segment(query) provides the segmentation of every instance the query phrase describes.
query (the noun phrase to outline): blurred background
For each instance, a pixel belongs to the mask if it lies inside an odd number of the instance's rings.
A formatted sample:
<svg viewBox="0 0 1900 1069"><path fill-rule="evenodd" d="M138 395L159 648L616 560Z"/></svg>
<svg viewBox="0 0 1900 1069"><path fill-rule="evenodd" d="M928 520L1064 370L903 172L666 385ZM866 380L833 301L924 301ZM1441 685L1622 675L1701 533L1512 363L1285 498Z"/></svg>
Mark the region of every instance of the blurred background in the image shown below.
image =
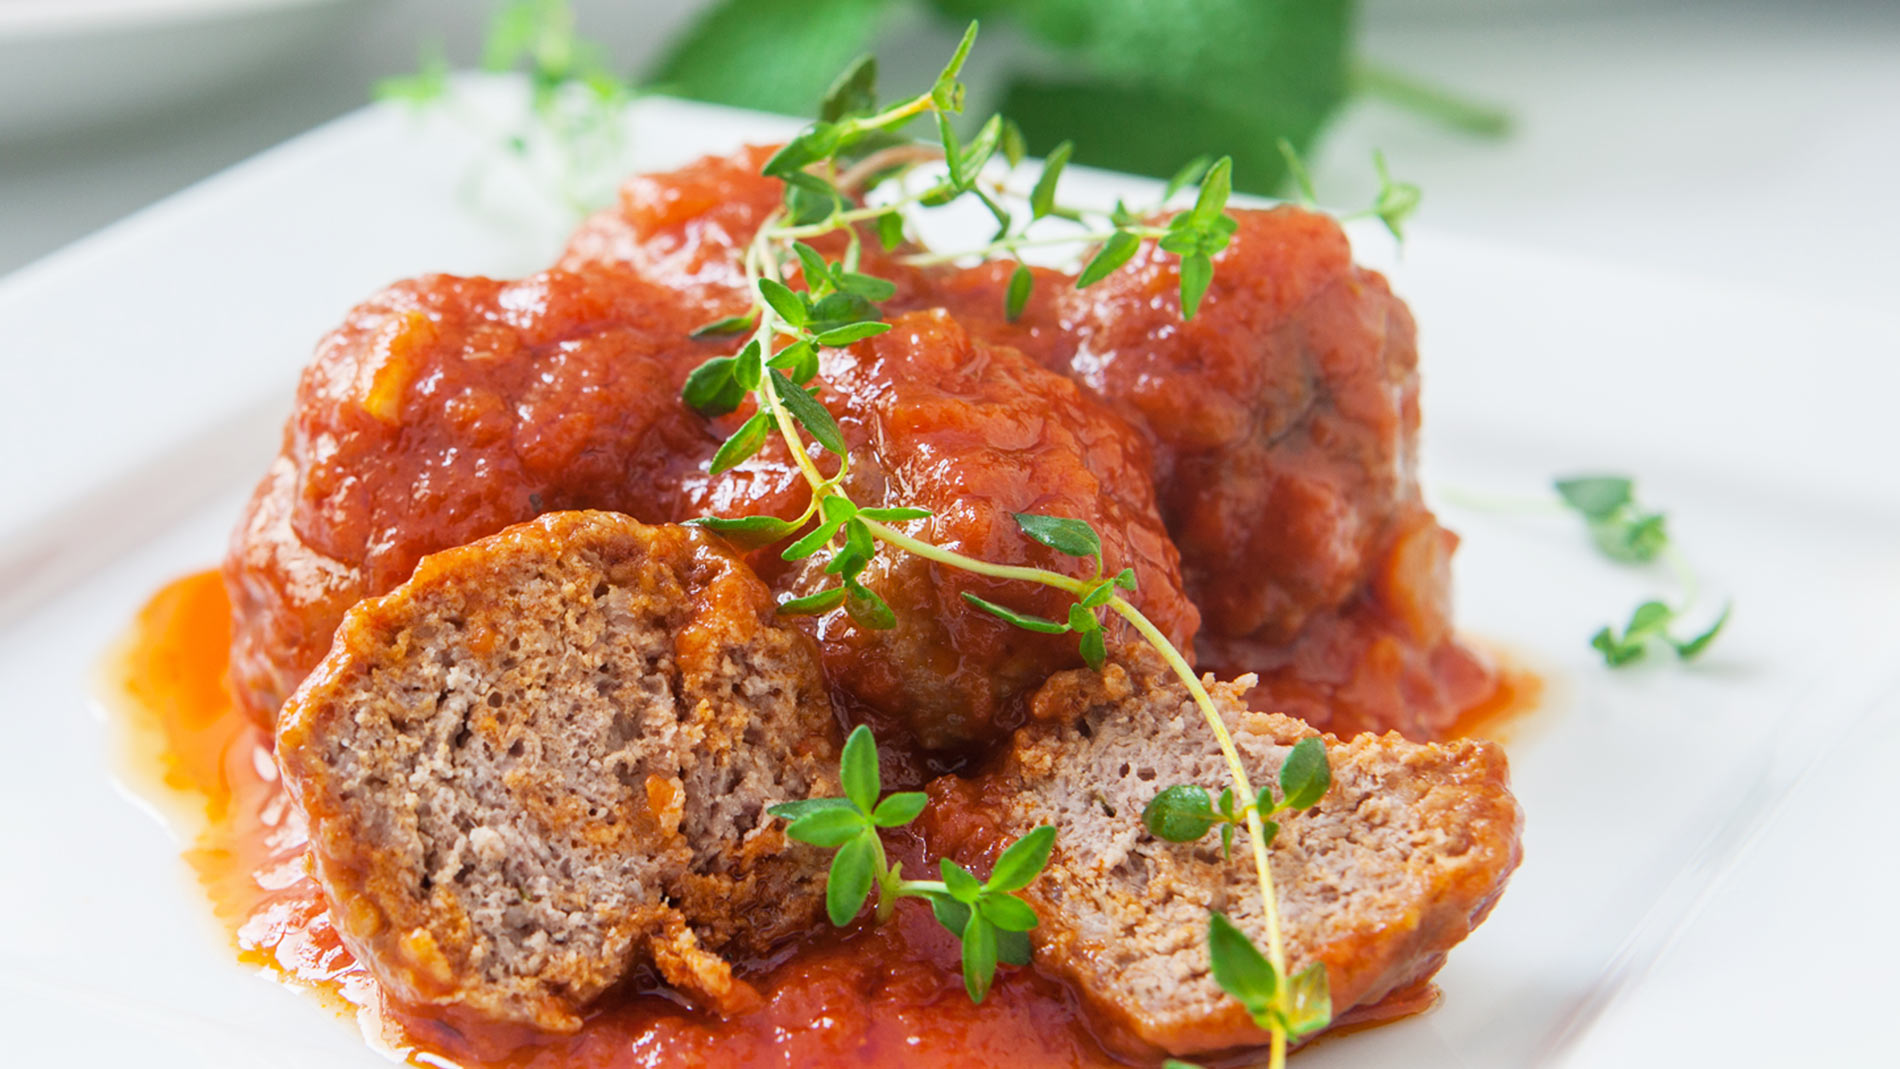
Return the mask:
<svg viewBox="0 0 1900 1069"><path fill-rule="evenodd" d="M845 59L875 46L890 92L923 83L972 15L984 19L984 43L970 69L973 114L1000 107L1022 121L1035 150L1057 129L1078 140L1077 162L1163 174L1199 150L1234 152L1241 186L1263 193L1285 188L1275 137L1286 136L1305 151L1324 204L1359 207L1378 186L1369 156L1383 148L1396 174L1424 188L1423 225L1596 260L1632 261L1751 286L1854 300L1891 299L1900 226L1888 194L1900 157L1900 4L1835 0L1287 0L572 0L579 33L599 44L605 65L634 84L730 103L806 113ZM378 79L415 70L425 45L458 68L479 66L498 0L0 0L0 275L199 179L365 103Z"/></svg>

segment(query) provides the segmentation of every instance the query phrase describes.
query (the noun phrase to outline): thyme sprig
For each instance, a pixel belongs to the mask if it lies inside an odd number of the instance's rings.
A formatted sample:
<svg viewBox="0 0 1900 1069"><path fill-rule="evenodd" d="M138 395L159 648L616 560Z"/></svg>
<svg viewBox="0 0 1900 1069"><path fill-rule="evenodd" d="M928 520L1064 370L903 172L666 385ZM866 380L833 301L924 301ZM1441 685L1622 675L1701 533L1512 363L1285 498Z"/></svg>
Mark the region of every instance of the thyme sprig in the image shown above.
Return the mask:
<svg viewBox="0 0 1900 1069"><path fill-rule="evenodd" d="M998 231L984 247L957 254L913 253L911 264L1016 254L1032 245L1099 241L1076 283L1091 286L1126 264L1146 241L1180 260L1182 315L1193 316L1212 278L1213 260L1238 226L1227 210L1231 161L1190 165L1167 192L1196 187L1195 204L1159 222L1118 206L1093 216L1056 198L1067 151L1053 152L1028 192L1029 218L1021 224L1002 204L1008 188L984 176L999 151L1013 171L1021 161L1021 138L1007 119L993 115L965 142L950 124L966 96L958 75L977 34L973 22L948 64L926 92L879 110L873 61L855 62L833 85L816 120L780 149L762 169L785 184L784 203L760 225L742 260L753 303L747 311L700 328L703 335L751 333L735 355L709 359L686 381L684 399L709 416L737 412L749 398L756 408L716 452L710 470L724 472L755 454L775 428L811 491L808 506L799 517L703 517L694 522L757 549L798 535L779 554L788 561L831 551L824 569L838 584L781 602L781 614L845 611L862 627L895 627L894 611L861 577L882 546L969 573L1058 589L1074 598L1064 621L1037 617L967 594L973 607L1028 631L1076 634L1080 656L1098 670L1106 664L1105 617L1113 613L1151 646L1185 686L1218 741L1236 796L1257 800L1236 815L1252 853L1267 933L1266 950L1237 951L1217 921L1210 921L1209 950L1221 962L1215 976L1269 1034L1270 1066L1283 1066L1288 1041L1328 1021L1323 967L1289 976L1261 806L1218 708L1184 656L1122 592L1135 588L1132 569L1107 574L1099 535L1083 520L1027 512L1014 517L1026 538L1093 564L1087 576L983 560L941 547L898 526L931 518L924 508L862 508L843 489L852 461L841 428L820 399L818 349L852 344L888 329L879 307L895 287L859 270L867 227L887 251L902 245L909 213L974 197L997 219ZM843 771L847 797L782 806L792 837L837 850L826 888L832 921L850 920L876 888L880 919L904 896L927 897L941 922L962 940L966 989L980 1001L998 960L1036 918L1015 894L1045 866L1056 831L1040 827L1007 849L983 883L946 859L940 881L907 881L885 858L877 829L914 819L922 805L908 794L877 800L875 746L862 727L847 742ZM900 129L925 116L934 117L939 144L924 155L896 148ZM1085 223L1098 216L1104 225L1056 239L1031 236L1026 228L1047 217ZM1006 292L1007 314L1014 319L1028 300L1034 277L1019 262ZM834 262L811 242L842 234L845 250ZM906 181L932 156L940 166L919 190ZM887 184L896 194L873 205L868 194Z"/></svg>
<svg viewBox="0 0 1900 1069"><path fill-rule="evenodd" d="M1200 840L1217 824L1221 826L1223 854L1230 853L1235 827L1244 826L1247 813L1257 813L1264 822L1266 840L1270 845L1280 828L1271 818L1281 813L1303 811L1317 804L1331 785L1331 771L1323 744L1317 737L1307 737L1293 746L1278 775L1282 798L1274 800L1271 786L1263 786L1251 801L1237 809L1232 787L1223 789L1216 801L1201 784L1177 784L1161 790L1144 808L1142 821L1151 834L1170 842L1182 843Z"/></svg>
<svg viewBox="0 0 1900 1069"><path fill-rule="evenodd" d="M1022 836L1002 851L985 881L949 858L940 860L941 881L903 879L901 862L889 862L879 830L901 827L914 821L927 806L927 795L918 791L883 795L875 742L870 728L860 725L849 736L841 754L840 775L845 796L779 804L767 811L788 821L788 838L836 851L827 877L826 902L828 918L839 928L851 923L875 892L874 915L879 922L889 919L901 898L920 898L928 901L938 922L960 941L963 976L970 1000L981 1004L990 989L998 963L1026 965L1030 954L1026 933L1039 925L1035 911L1017 895L1047 868L1057 830L1045 824Z"/></svg>

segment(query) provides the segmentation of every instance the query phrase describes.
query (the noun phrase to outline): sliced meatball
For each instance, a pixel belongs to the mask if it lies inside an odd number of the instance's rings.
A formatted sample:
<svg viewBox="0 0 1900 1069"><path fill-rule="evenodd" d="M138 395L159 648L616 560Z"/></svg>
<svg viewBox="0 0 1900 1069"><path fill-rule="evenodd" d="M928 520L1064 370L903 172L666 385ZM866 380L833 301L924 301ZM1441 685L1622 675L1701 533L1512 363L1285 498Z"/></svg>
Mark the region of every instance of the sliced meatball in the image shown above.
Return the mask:
<svg viewBox="0 0 1900 1069"><path fill-rule="evenodd" d="M690 528L645 526L617 513L558 512L423 560L408 583L349 610L330 653L286 705L275 740L286 783L308 818L312 855L339 933L391 993L410 1003L462 1006L492 1018L572 1032L589 1002L644 964L701 1004L726 1013L746 1008L755 996L733 969L819 921L824 861L816 851L792 850L767 806L837 793L838 732L810 638L776 621L769 590L717 541Z"/></svg>
<svg viewBox="0 0 1900 1069"><path fill-rule="evenodd" d="M708 458L719 440L677 396L684 377L708 352L686 339L692 323L673 296L627 275L595 270L588 273L549 272L517 281L432 276L396 284L361 305L322 342L302 378L280 455L258 487L235 534L223 569L234 608L233 679L240 699L266 725L282 701L324 654L343 612L358 599L391 590L428 553L469 542L546 511L600 507L662 522L679 515L681 481Z"/></svg>
<svg viewBox="0 0 1900 1069"><path fill-rule="evenodd" d="M1092 565L1037 544L1022 534L1012 513L1031 512L1086 520L1102 538L1106 575L1132 567L1138 588L1127 595L1177 644L1190 649L1198 615L1182 592L1176 555L1156 512L1148 449L1138 433L1068 378L1045 370L1012 349L976 342L944 312L902 314L888 333L822 356L822 398L837 416L853 461L845 489L861 507L918 506L934 514L900 526L940 548L998 564L1034 566L1085 578ZM1054 672L1082 664L1075 636L1028 633L977 609L962 598L965 591L1022 612L1065 621L1073 596L1030 582L994 579L885 547L861 580L890 603L896 626L885 631L861 626L842 608L811 620L832 684L930 750L1000 743L1020 719L1021 699ZM836 585L827 551L787 574L781 584L790 594L805 594ZM769 472L781 462L760 461Z"/></svg>
<svg viewBox="0 0 1900 1069"><path fill-rule="evenodd" d="M1132 651L1101 673L1078 671L1055 676L1033 699L1033 715L997 768L971 780L937 780L925 828L933 846L986 872L1000 846L1044 822L1059 828L1051 866L1025 893L1042 921L1032 935L1038 967L1069 980L1110 1037L1127 1046L1184 1055L1262 1043L1268 1038L1211 979L1205 940L1209 910L1224 912L1261 948L1267 940L1252 859L1242 844L1224 858L1217 833L1184 845L1156 839L1143 828L1142 810L1162 788L1196 783L1216 794L1229 780L1215 738L1185 689L1150 652ZM1420 745L1391 734L1341 741L1325 735L1334 783L1316 808L1284 817L1269 851L1291 971L1324 962L1336 1019L1426 981L1495 904L1520 856L1521 813L1509 790L1505 757L1493 744L1467 741ZM1293 743L1317 733L1296 719L1246 709L1244 681L1210 687L1254 784L1272 783Z"/></svg>

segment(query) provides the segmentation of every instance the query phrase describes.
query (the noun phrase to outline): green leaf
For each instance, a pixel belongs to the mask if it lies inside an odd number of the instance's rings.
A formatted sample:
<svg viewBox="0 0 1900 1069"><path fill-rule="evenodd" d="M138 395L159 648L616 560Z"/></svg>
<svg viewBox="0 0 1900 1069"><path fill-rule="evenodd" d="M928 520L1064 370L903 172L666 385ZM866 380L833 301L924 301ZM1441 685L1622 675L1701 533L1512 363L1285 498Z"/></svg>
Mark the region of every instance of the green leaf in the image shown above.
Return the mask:
<svg viewBox="0 0 1900 1069"><path fill-rule="evenodd" d="M999 930L1023 932L1035 929L1039 924L1039 920L1033 908L1019 898L1005 894L985 894L978 899L976 906L977 912Z"/></svg>
<svg viewBox="0 0 1900 1069"><path fill-rule="evenodd" d="M1262 820L1261 841L1267 846L1271 846L1281 826L1277 822L1270 820Z"/></svg>
<svg viewBox="0 0 1900 1069"><path fill-rule="evenodd" d="M847 594L843 587L835 587L804 596L788 599L778 604L776 611L778 615L816 615L831 611L843 603Z"/></svg>
<svg viewBox="0 0 1900 1069"><path fill-rule="evenodd" d="M846 797L865 814L872 813L882 790L876 745L869 726L859 725L849 735L843 748L840 764L840 776Z"/></svg>
<svg viewBox="0 0 1900 1069"><path fill-rule="evenodd" d="M1083 289L1098 282L1126 263L1134 255L1141 242L1135 235L1125 230L1117 230L1103 244L1093 257L1087 263L1077 279L1076 288Z"/></svg>
<svg viewBox="0 0 1900 1069"><path fill-rule="evenodd" d="M818 334L815 339L818 345L833 348L843 348L861 340L883 334L891 329L891 325L883 322L863 322L840 327Z"/></svg>
<svg viewBox="0 0 1900 1069"><path fill-rule="evenodd" d="M847 586L855 582L876 554L875 544L869 531L862 521L854 517L844 522L845 545L824 570L828 573L840 576Z"/></svg>
<svg viewBox="0 0 1900 1069"><path fill-rule="evenodd" d="M768 808L767 812L773 816L790 821L794 821L808 814L826 810L840 810L856 812L848 799L837 797L800 800L776 804Z"/></svg>
<svg viewBox="0 0 1900 1069"><path fill-rule="evenodd" d="M978 913L971 916L964 926L962 960L966 989L973 1003L981 1003L988 993L992 984L998 961L996 933L994 925Z"/></svg>
<svg viewBox="0 0 1900 1069"><path fill-rule="evenodd" d="M848 924L864 906L873 882L878 845L875 831L868 828L838 849L829 871L826 889L827 913L834 926L842 927Z"/></svg>
<svg viewBox="0 0 1900 1069"><path fill-rule="evenodd" d="M1106 605L1109 600L1113 598L1116 585L1115 580L1111 578L1101 580L1093 586L1071 611L1075 608L1090 610ZM1090 620L1095 619L1091 613Z"/></svg>
<svg viewBox="0 0 1900 1069"><path fill-rule="evenodd" d="M1235 828L1233 824L1227 823L1222 825L1221 830L1222 852L1224 860L1231 858L1231 851Z"/></svg>
<svg viewBox="0 0 1900 1069"><path fill-rule="evenodd" d="M840 73L826 92L820 104L819 117L822 122L837 122L847 118L871 115L876 111L876 96L875 91L877 64L874 55L866 53L855 60Z"/></svg>
<svg viewBox="0 0 1900 1069"><path fill-rule="evenodd" d="M957 49L934 83L931 92L933 104L942 112L960 113L963 105L964 90L957 78L969 54L978 33L978 22L971 21Z"/></svg>
<svg viewBox="0 0 1900 1069"><path fill-rule="evenodd" d="M830 542L843 525L842 519L822 522L782 551L781 558L788 561L802 560L811 556Z"/></svg>
<svg viewBox="0 0 1900 1069"><path fill-rule="evenodd" d="M1034 632L1050 634L1060 634L1069 631L1068 625L1030 614L1020 613L984 599L970 591L962 591L961 596L972 605L1017 627Z"/></svg>
<svg viewBox="0 0 1900 1069"><path fill-rule="evenodd" d="M1281 768L1279 778L1282 795L1281 808L1298 811L1310 808L1322 798L1331 785L1330 765L1324 744L1319 737L1306 737L1295 744Z"/></svg>
<svg viewBox="0 0 1900 1069"><path fill-rule="evenodd" d="M682 387L681 396L686 404L705 415L714 417L735 411L744 401L748 391L737 381L735 370L737 362L734 357L714 357L704 362L690 373Z"/></svg>
<svg viewBox="0 0 1900 1069"><path fill-rule="evenodd" d="M1027 156L1026 141L1019 125L1012 120L1005 118L1002 125L1002 132L1000 147L1009 166L1013 169L1019 166Z"/></svg>
<svg viewBox="0 0 1900 1069"><path fill-rule="evenodd" d="M888 630L894 628L896 623L894 614L887 604L876 592L865 586L850 582L847 586L846 610L851 619L860 626L873 630Z"/></svg>
<svg viewBox="0 0 1900 1069"><path fill-rule="evenodd" d="M1193 158L1170 178L1161 197L1161 202L1165 203L1182 190L1201 182L1212 162L1212 156L1200 155Z"/></svg>
<svg viewBox="0 0 1900 1069"><path fill-rule="evenodd" d="M1287 172L1301 198L1302 203L1309 207L1316 205L1318 200L1310 175L1293 144L1282 136L1276 140L1276 145L1285 163Z"/></svg>
<svg viewBox="0 0 1900 1069"><path fill-rule="evenodd" d="M1686 641L1674 643L1679 658L1686 661L1696 658L1717 638L1730 618L1733 603L1728 603L1723 609L1712 625L1702 633Z"/></svg>
<svg viewBox="0 0 1900 1069"><path fill-rule="evenodd" d="M734 518L714 516L699 517L686 521L687 525L700 527L715 532L741 548L752 549L771 544L788 535L794 528L793 523L768 515L754 515Z"/></svg>
<svg viewBox="0 0 1900 1069"><path fill-rule="evenodd" d="M755 339L748 342L736 356L732 371L735 382L748 393L757 389L761 378L761 346L759 341Z"/></svg>
<svg viewBox="0 0 1900 1069"><path fill-rule="evenodd" d="M1018 263L1012 272L1007 288L1005 308L1007 321L1013 323L1020 318L1032 293L1034 282L1034 275L1027 265Z"/></svg>
<svg viewBox="0 0 1900 1069"><path fill-rule="evenodd" d="M800 339L780 350L767 362L767 366L785 371L792 380L801 385L818 376L819 364L815 348L810 339Z"/></svg>
<svg viewBox="0 0 1900 1069"><path fill-rule="evenodd" d="M960 940L971 913L971 906L967 903L959 901L949 894L932 892L927 895L934 915L941 925Z"/></svg>
<svg viewBox="0 0 1900 1069"><path fill-rule="evenodd" d="M865 519L888 523L930 518L934 514L928 509L917 507L877 507L875 508L860 508L857 514Z"/></svg>
<svg viewBox="0 0 1900 1069"><path fill-rule="evenodd" d="M717 450L711 460L709 469L711 474L718 475L739 465L756 453L766 439L773 425L769 415L764 412L755 412Z"/></svg>
<svg viewBox="0 0 1900 1069"><path fill-rule="evenodd" d="M1372 211L1384 224L1395 239L1403 242L1403 225L1417 209L1421 199L1420 188L1414 184L1394 181L1389 174L1383 152L1374 151L1375 168L1381 181L1381 187L1374 204Z"/></svg>
<svg viewBox="0 0 1900 1069"><path fill-rule="evenodd" d="M1668 625L1677 614L1665 603L1653 600L1638 604L1625 628L1625 641L1645 640L1664 634Z"/></svg>
<svg viewBox="0 0 1900 1069"><path fill-rule="evenodd" d="M1325 1028L1333 1020L1327 972L1324 963L1316 961L1293 975L1288 983L1287 1004L1283 1016L1289 1039L1296 1040Z"/></svg>
<svg viewBox="0 0 1900 1069"><path fill-rule="evenodd" d="M819 253L803 241L794 241L793 246L794 254L800 262L801 272L809 294L814 298L822 296L832 286L830 266Z"/></svg>
<svg viewBox="0 0 1900 1069"><path fill-rule="evenodd" d="M747 314L722 318L703 325L692 332L691 337L697 339L743 332L752 328L755 322L755 315Z"/></svg>
<svg viewBox="0 0 1900 1069"><path fill-rule="evenodd" d="M896 284L884 278L853 272L838 272L836 276L839 288L846 293L861 297L873 302L888 300L896 294Z"/></svg>
<svg viewBox="0 0 1900 1069"><path fill-rule="evenodd" d="M1182 255L1179 268L1182 316L1183 320L1191 320L1198 310L1202 299L1210 285L1213 274L1213 266L1209 256L1199 251Z"/></svg>
<svg viewBox="0 0 1900 1069"><path fill-rule="evenodd" d="M1211 800L1205 788L1191 784L1177 784L1161 791L1144 807L1142 818L1144 827L1157 838L1176 843L1192 842L1201 839L1216 823Z"/></svg>
<svg viewBox="0 0 1900 1069"><path fill-rule="evenodd" d="M1103 630L1099 627L1081 634L1079 642L1079 651L1088 667L1095 671L1102 671L1106 664L1106 644Z"/></svg>
<svg viewBox="0 0 1900 1069"><path fill-rule="evenodd" d="M944 858L940 860L940 871L948 894L957 901L968 904L976 901L982 889L982 885L973 874L952 859Z"/></svg>
<svg viewBox="0 0 1900 1069"><path fill-rule="evenodd" d="M1057 186L1062 172L1072 156L1074 147L1071 142L1064 141L1057 144L1047 155L1042 169L1030 195L1032 218L1040 219L1053 213L1056 209Z"/></svg>
<svg viewBox="0 0 1900 1069"><path fill-rule="evenodd" d="M1621 667L1642 659L1646 652L1646 643L1628 643L1617 638L1612 628L1605 626L1593 635L1590 646L1599 651L1608 667Z"/></svg>
<svg viewBox="0 0 1900 1069"><path fill-rule="evenodd" d="M795 840L826 848L840 847L861 834L867 827L866 817L855 809L828 807L806 813L793 821L786 829L786 835Z"/></svg>
<svg viewBox="0 0 1900 1069"><path fill-rule="evenodd" d="M922 792L903 792L890 795L878 804L872 815L872 822L879 827L897 827L905 825L916 819L928 804L928 795Z"/></svg>
<svg viewBox="0 0 1900 1069"><path fill-rule="evenodd" d="M1599 551L1612 560L1622 563L1647 563L1654 560L1668 544L1669 538L1665 526L1665 516L1655 513L1638 513L1632 508L1623 508L1607 520L1591 521L1589 525L1592 538Z"/></svg>
<svg viewBox="0 0 1900 1069"><path fill-rule="evenodd" d="M1057 832L1052 825L1043 825L1031 831L1006 848L996 861L989 879L984 885L986 890L1000 892L1014 892L1027 886L1046 868Z"/></svg>
<svg viewBox="0 0 1900 1069"><path fill-rule="evenodd" d="M1244 933L1222 913L1214 912L1209 917L1208 944L1212 976L1221 988L1240 1002L1250 1015L1260 1018L1271 1009L1278 984L1277 975L1272 965Z"/></svg>
<svg viewBox="0 0 1900 1069"><path fill-rule="evenodd" d="M1162 1069L1203 1069L1203 1067L1195 1063L1191 1063L1177 1059L1170 1058L1163 1062Z"/></svg>
<svg viewBox="0 0 1900 1069"><path fill-rule="evenodd" d="M879 311L872 302L859 294L846 292L829 294L813 305L809 328L815 331L824 331L842 326L879 319Z"/></svg>
<svg viewBox="0 0 1900 1069"><path fill-rule="evenodd" d="M903 217L895 211L888 211L876 218L876 231L881 245L885 251L893 250L904 242L904 224Z"/></svg>
<svg viewBox="0 0 1900 1069"><path fill-rule="evenodd" d="M1010 965L1025 966L1029 964L1031 959L1031 946L1026 932L1003 930L996 931L997 959Z"/></svg>
<svg viewBox="0 0 1900 1069"><path fill-rule="evenodd" d="M1031 513L1014 513L1014 518L1022 532L1038 543L1070 556L1085 557L1099 556L1102 550L1099 537L1090 525L1084 520Z"/></svg>
<svg viewBox="0 0 1900 1069"><path fill-rule="evenodd" d="M1000 109L1021 122L1033 152L1072 137L1081 157L1097 165L1167 178L1187 157L1216 148L1235 153L1235 187L1259 193L1273 193L1285 172L1274 141L1283 136L1298 146L1307 146L1350 89L1354 4L1294 3L1253 0L1199 0L1192 4L1160 4L1138 0L1043 0L1014 10L1027 33L1062 54L1065 81L1021 78L1008 87Z"/></svg>
<svg viewBox="0 0 1900 1069"><path fill-rule="evenodd" d="M775 389L781 401L796 421L805 427L822 446L841 457L847 452L841 430L829 412L801 388L795 385L780 372L774 369L771 373Z"/></svg>
<svg viewBox="0 0 1900 1069"><path fill-rule="evenodd" d="M725 0L708 6L687 31L674 37L672 46L643 80L673 94L694 99L796 115L811 115L838 80L832 77L869 49L891 4L886 0L831 0L816 4L787 3L782 0Z"/></svg>
<svg viewBox="0 0 1900 1069"><path fill-rule="evenodd" d="M1115 585L1124 589L1132 591L1137 589L1136 575L1132 568L1125 568L1113 578Z"/></svg>
<svg viewBox="0 0 1900 1069"><path fill-rule="evenodd" d="M1625 506L1633 504L1633 480L1622 476L1583 476L1556 480L1553 487L1567 505L1590 520L1606 520Z"/></svg>
<svg viewBox="0 0 1900 1069"><path fill-rule="evenodd" d="M1223 212L1232 188L1232 158L1224 156L1215 162L1209 169L1201 182L1195 205L1189 215L1190 225L1200 228L1210 227Z"/></svg>
<svg viewBox="0 0 1900 1069"><path fill-rule="evenodd" d="M1067 610L1068 622L1071 629L1084 634L1102 629L1100 621L1091 610L1080 603L1072 603Z"/></svg>
<svg viewBox="0 0 1900 1069"><path fill-rule="evenodd" d="M758 289L766 301L783 321L794 327L801 327L807 324L810 312L805 300L775 279L763 278L758 281Z"/></svg>

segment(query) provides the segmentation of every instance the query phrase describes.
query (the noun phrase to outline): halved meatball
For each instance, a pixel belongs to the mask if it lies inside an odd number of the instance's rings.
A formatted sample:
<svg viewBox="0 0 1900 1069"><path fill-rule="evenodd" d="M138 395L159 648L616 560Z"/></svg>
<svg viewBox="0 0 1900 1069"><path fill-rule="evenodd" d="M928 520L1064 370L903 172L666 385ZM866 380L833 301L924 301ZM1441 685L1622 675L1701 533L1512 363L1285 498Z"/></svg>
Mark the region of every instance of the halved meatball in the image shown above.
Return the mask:
<svg viewBox="0 0 1900 1069"><path fill-rule="evenodd" d="M556 513L423 560L409 582L349 610L331 652L286 705L277 730L277 759L310 824L311 852L340 934L389 990L405 1002L463 1006L491 1017L573 1031L586 1004L644 963L699 1002L726 1013L745 1008L754 996L731 968L819 921L824 863L817 851L791 849L767 806L836 793L837 729L810 638L776 620L768 590L717 540L685 527L647 527L617 513Z"/></svg>
<svg viewBox="0 0 1900 1069"><path fill-rule="evenodd" d="M1032 722L1018 733L998 767L973 779L940 778L924 818L929 844L985 873L1002 845L1044 823L1059 829L1052 863L1024 895L1041 919L1032 936L1038 967L1071 981L1110 1039L1130 1048L1186 1055L1264 1043L1268 1037L1211 978L1205 937L1210 910L1224 913L1259 946L1266 946L1264 917L1251 856L1241 843L1224 857L1217 833L1190 844L1161 841L1145 831L1142 810L1163 787L1196 783L1215 795L1230 781L1214 736L1185 689L1150 651L1136 647L1100 673L1080 670L1056 676L1034 697ZM1509 789L1505 757L1494 744L1468 741L1423 745L1369 733L1347 742L1324 736L1334 782L1313 809L1283 816L1269 852L1291 971L1325 963L1336 1021L1423 984L1495 904L1520 857L1521 812ZM1247 708L1244 681L1209 688L1254 784L1272 783L1295 742L1318 734L1300 721Z"/></svg>
<svg viewBox="0 0 1900 1069"><path fill-rule="evenodd" d="M407 578L423 555L472 541L544 512L577 508L607 508L651 521L670 521L680 514L680 484L718 445L704 421L677 398L684 377L706 353L685 337L692 326L672 296L626 275L597 270L583 274L553 271L512 282L435 275L395 284L356 308L322 343L303 374L280 454L258 487L233 537L224 570L234 609L233 679L239 698L266 725L282 701L326 652L344 611L358 599L385 592Z"/></svg>

